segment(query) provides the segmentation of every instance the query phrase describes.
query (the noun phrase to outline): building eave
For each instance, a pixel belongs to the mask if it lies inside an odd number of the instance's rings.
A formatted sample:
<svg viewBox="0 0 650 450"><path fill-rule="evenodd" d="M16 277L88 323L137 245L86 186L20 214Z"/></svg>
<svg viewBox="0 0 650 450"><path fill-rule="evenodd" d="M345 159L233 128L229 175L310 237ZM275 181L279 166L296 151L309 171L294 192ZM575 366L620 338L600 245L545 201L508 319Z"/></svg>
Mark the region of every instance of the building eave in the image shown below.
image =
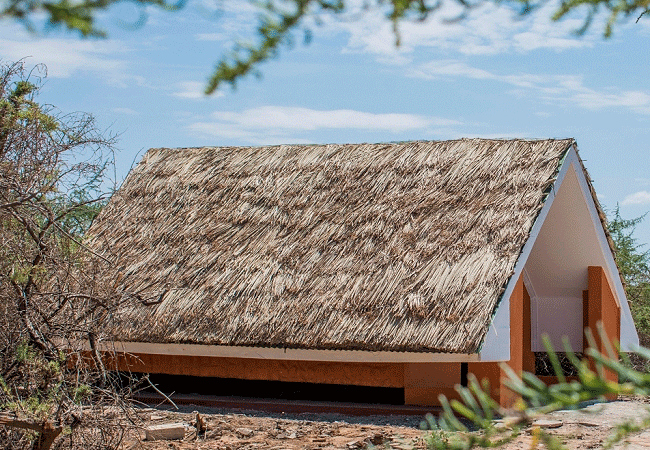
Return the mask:
<svg viewBox="0 0 650 450"><path fill-rule="evenodd" d="M162 343L132 342L115 341L102 343L102 350L120 353L139 354L175 355L226 358L320 361L341 362L386 363L429 363L476 362L480 360L478 354L440 353L422 352L390 352L382 351L378 352L349 350L318 350L260 347Z"/></svg>

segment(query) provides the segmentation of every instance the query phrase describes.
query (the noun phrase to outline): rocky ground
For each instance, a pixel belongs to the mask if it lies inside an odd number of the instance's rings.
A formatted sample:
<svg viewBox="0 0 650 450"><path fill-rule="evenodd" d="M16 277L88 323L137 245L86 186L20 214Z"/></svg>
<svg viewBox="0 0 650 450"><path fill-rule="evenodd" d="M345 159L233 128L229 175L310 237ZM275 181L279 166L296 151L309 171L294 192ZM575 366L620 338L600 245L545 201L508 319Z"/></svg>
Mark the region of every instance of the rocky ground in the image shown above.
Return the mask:
<svg viewBox="0 0 650 450"><path fill-rule="evenodd" d="M354 450L372 447L403 450L426 448L427 433L420 430L421 416L377 416L357 417L332 414L280 414L252 412L240 413L197 407L182 407L179 411L162 408L144 408L137 410L136 415L140 422L123 443L122 448L132 450L138 449L157 450L167 449L190 450L232 450L335 449ZM621 401L591 405L580 411L557 411L546 416L537 424L556 436L570 449L585 449L602 448L607 438L614 430L617 424L627 421L638 422L650 416L648 399L635 398ZM525 429L517 439L502 448L509 450L536 448L534 425ZM628 437L627 441L613 448L642 449L650 448L650 432L641 432ZM157 426L170 435L177 433L177 439L146 440L146 429L155 430ZM197 411L205 431L197 434Z"/></svg>

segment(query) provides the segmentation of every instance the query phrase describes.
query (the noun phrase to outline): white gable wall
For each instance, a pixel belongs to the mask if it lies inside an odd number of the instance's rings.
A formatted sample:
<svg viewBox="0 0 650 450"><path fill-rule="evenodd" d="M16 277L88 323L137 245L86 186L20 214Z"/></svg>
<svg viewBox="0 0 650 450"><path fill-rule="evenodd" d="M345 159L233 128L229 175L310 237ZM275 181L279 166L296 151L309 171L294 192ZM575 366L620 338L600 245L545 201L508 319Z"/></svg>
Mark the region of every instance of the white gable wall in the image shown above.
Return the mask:
<svg viewBox="0 0 650 450"><path fill-rule="evenodd" d="M619 276L591 197L585 198L581 181L584 174L576 161L564 179L534 245L525 267L528 280L534 293L531 293L532 343L534 351L544 351L540 335L546 331L551 337L555 349L562 351L561 337L566 334L575 350L582 349L582 292L588 285L588 266L599 266L603 267L621 310L621 342L626 350L638 341Z"/></svg>
<svg viewBox="0 0 650 450"><path fill-rule="evenodd" d="M566 176L543 226L538 236L526 265L526 272L538 297L567 297L582 298L582 291L587 288L587 266L607 267L607 263L599 245L598 238L587 207L580 190L576 172L572 170Z"/></svg>
<svg viewBox="0 0 650 450"><path fill-rule="evenodd" d="M583 198L578 180L577 170L570 170L559 189L553 205L537 238L526 265L527 285L531 299L531 313L532 351L545 351L541 337L543 333L548 334L555 350L563 351L562 337L567 335L574 350L579 351L583 349L582 329L583 325L582 302L582 291L587 289L587 266L606 266L604 255L600 248L587 205Z"/></svg>
<svg viewBox="0 0 650 450"><path fill-rule="evenodd" d="M504 361L510 359L509 318L509 299L522 272L531 298L531 320L532 346L534 351L544 351L541 341L541 334L545 332L550 335L554 348L563 351L562 336L566 335L576 350L582 350L582 291L588 288L588 266L599 266L603 267L621 310L621 349L631 351L639 342L618 272L580 163L576 151L571 148L561 168L553 190L549 195L533 227L529 241L525 244L503 298L498 308L480 354L481 361Z"/></svg>

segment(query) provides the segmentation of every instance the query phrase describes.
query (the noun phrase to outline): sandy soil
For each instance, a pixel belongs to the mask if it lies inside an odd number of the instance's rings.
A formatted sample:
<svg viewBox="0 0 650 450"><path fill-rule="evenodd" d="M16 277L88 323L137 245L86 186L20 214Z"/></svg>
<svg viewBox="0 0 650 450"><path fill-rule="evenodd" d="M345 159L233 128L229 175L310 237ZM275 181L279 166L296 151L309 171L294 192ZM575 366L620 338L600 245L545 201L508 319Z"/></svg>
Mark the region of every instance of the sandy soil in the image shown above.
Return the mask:
<svg viewBox="0 0 650 450"><path fill-rule="evenodd" d="M420 430L421 417L411 416L379 416L357 417L329 414L296 414L292 415L254 412L238 413L199 407L182 407L178 412L160 408L145 408L137 410L137 415L142 421L123 444L122 448L132 450L138 449L157 450L166 449L191 450L318 449L337 449L354 450L372 447L403 450L426 448L427 433ZM600 449L617 424L626 421L638 421L650 416L648 399L636 398L601 404L595 404L578 411L557 411L546 416L539 424L556 436L570 449ZM151 441L145 440L144 427L155 425L184 423L186 430L183 439ZM518 438L503 448L508 450L536 448L533 427L526 428ZM650 449L650 432L641 432L631 436L623 443L613 448ZM197 410L203 420L206 431L198 436L195 427Z"/></svg>

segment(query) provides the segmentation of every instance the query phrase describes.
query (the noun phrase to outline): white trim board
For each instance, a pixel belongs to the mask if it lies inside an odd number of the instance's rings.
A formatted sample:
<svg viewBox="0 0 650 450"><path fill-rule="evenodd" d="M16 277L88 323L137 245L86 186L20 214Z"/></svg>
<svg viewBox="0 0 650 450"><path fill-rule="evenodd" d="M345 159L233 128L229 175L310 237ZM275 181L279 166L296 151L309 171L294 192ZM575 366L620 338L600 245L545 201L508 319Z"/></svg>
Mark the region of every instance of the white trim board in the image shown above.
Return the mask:
<svg viewBox="0 0 650 450"><path fill-rule="evenodd" d="M478 354L432 353L352 351L348 350L315 350L236 346L160 343L130 342L115 341L102 343L100 348L104 351L113 351L121 353L138 354L147 354L235 358L281 360L293 360L339 362L388 363L424 363L479 362Z"/></svg>
<svg viewBox="0 0 650 450"><path fill-rule="evenodd" d="M538 297L531 279L526 268L527 267L524 267L523 272L524 281L524 285L526 289L531 300L534 298Z"/></svg>

